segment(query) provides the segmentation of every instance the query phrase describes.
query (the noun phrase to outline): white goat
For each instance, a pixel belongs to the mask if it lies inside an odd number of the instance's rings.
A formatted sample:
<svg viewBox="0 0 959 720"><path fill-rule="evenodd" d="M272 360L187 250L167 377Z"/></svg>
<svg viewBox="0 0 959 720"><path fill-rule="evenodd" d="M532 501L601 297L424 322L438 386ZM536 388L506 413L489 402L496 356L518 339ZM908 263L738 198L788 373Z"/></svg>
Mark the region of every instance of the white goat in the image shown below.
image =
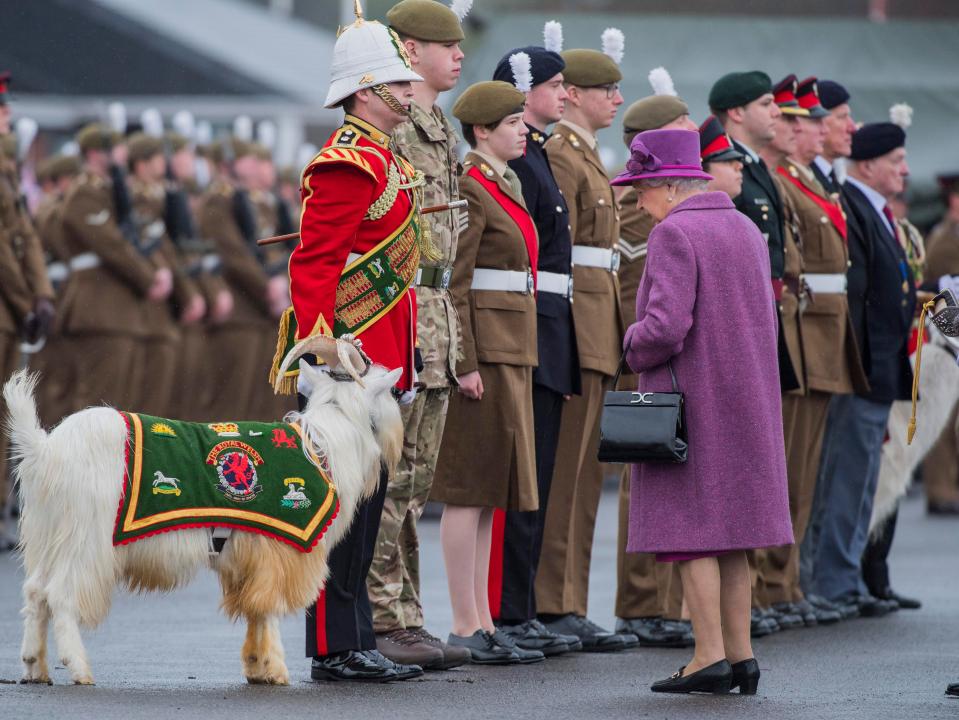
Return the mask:
<svg viewBox="0 0 959 720"><path fill-rule="evenodd" d="M389 393L399 374L365 362L360 351L348 342L316 339L310 347L300 347L298 353L314 352L332 367L348 359L341 381L300 361L300 391L309 397L306 409L287 418L300 424L305 436L326 464L338 495L340 511L321 540L309 554L259 534L234 530L222 553L210 560L207 529L186 529L150 536L124 546L113 546L113 529L124 484L126 427L120 413L109 407L90 408L66 417L49 435L40 425L33 396L37 378L21 370L3 387L20 500L20 549L25 568L22 657L25 682L50 683L46 654L48 625L51 621L60 659L77 685L94 683L79 627L96 627L108 614L115 585L123 584L132 591L169 591L186 585L202 566L211 566L220 578L223 611L232 619L245 618L248 625L241 658L247 682L285 685L290 683L278 628L278 616L308 607L322 589L328 573L327 554L348 529L358 503L376 490L381 467L396 468L402 444L402 427L398 407ZM356 366L370 368L361 381Z"/></svg>

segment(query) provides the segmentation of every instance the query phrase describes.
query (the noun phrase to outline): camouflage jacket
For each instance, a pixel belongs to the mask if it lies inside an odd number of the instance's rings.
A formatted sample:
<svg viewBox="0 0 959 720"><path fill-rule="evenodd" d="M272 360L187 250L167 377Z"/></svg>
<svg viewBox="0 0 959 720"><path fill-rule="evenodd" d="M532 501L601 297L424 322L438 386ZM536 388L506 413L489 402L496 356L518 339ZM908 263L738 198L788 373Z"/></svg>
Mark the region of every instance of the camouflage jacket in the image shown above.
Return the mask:
<svg viewBox="0 0 959 720"><path fill-rule="evenodd" d="M438 107L428 111L411 102L410 121L398 126L393 132L392 148L425 175L423 206L431 206L447 203L459 197L458 177L460 168L455 149L459 139L451 124ZM457 346L458 321L448 290L423 287L416 287L418 344L425 366L417 378L428 388L442 388L450 385L455 373ZM423 216L429 227L434 245L442 257L435 262L421 261L422 266L452 268L456 253L460 218L466 215L458 212L439 212Z"/></svg>

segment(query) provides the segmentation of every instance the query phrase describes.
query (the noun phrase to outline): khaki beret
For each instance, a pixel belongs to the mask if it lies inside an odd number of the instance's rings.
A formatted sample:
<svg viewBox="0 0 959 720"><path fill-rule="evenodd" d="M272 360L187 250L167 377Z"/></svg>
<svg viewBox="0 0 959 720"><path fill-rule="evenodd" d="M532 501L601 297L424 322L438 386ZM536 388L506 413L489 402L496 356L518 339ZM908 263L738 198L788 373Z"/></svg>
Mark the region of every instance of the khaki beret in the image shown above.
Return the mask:
<svg viewBox="0 0 959 720"><path fill-rule="evenodd" d="M164 138L170 149L174 153L190 147L191 143L188 138L176 132L169 131L165 134Z"/></svg>
<svg viewBox="0 0 959 720"><path fill-rule="evenodd" d="M659 129L683 115L689 114L689 109L685 102L678 97L670 95L653 95L639 100L631 104L627 109L624 115L623 122L624 142L628 147L637 133L649 130Z"/></svg>
<svg viewBox="0 0 959 720"><path fill-rule="evenodd" d="M609 56L599 51L590 49L574 49L562 52L561 55L566 64L563 72L565 81L570 84L581 87L592 87L616 83L622 81L622 75L619 65Z"/></svg>
<svg viewBox="0 0 959 720"><path fill-rule="evenodd" d="M749 71L745 72L733 72L726 75L717 80L710 92L708 100L709 107L714 111L721 111L744 106L773 91L771 80L767 74L761 71Z"/></svg>
<svg viewBox="0 0 959 720"><path fill-rule="evenodd" d="M115 145L122 142L123 138L120 134L101 123L91 123L81 129L76 136L76 140L82 152L93 150L101 150L108 151Z"/></svg>
<svg viewBox="0 0 959 720"><path fill-rule="evenodd" d="M74 176L80 173L81 169L81 164L79 158L75 156L62 154L49 157L39 164L37 170L37 178L39 182L51 181L55 181L63 177Z"/></svg>
<svg viewBox="0 0 959 720"><path fill-rule="evenodd" d="M452 114L465 125L492 125L515 113L523 111L526 95L511 84L503 81L483 81L471 85L459 96L452 109Z"/></svg>
<svg viewBox="0 0 959 720"><path fill-rule="evenodd" d="M138 161L147 160L155 156L163 153L163 143L161 139L141 132L139 132L130 136L127 142L128 150L128 159L131 164Z"/></svg>
<svg viewBox="0 0 959 720"><path fill-rule="evenodd" d="M264 145L257 143L252 143L252 154L256 156L259 159L267 161L273 161L273 156L272 151Z"/></svg>
<svg viewBox="0 0 959 720"><path fill-rule="evenodd" d="M435 0L403 0L391 8L387 13L387 23L399 35L429 42L455 42L464 40L464 34L460 20L450 7Z"/></svg>

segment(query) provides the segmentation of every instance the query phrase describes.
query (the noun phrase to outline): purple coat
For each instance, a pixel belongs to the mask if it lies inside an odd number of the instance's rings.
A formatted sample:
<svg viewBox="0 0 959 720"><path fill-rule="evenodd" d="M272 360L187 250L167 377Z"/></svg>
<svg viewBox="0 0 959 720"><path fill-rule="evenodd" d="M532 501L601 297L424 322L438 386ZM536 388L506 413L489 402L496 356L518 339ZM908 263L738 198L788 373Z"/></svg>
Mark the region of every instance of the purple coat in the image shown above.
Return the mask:
<svg viewBox="0 0 959 720"><path fill-rule="evenodd" d="M686 464L645 463L632 466L628 551L661 553L733 550L792 544L793 538L789 510L778 363L776 318L767 245L754 224L735 209L726 193L710 192L693 196L679 204L650 234L646 265L637 296L637 322L629 327L624 342L630 367L639 375L639 391L671 391L671 382L664 362L670 358L680 389L685 394L689 447Z"/></svg>

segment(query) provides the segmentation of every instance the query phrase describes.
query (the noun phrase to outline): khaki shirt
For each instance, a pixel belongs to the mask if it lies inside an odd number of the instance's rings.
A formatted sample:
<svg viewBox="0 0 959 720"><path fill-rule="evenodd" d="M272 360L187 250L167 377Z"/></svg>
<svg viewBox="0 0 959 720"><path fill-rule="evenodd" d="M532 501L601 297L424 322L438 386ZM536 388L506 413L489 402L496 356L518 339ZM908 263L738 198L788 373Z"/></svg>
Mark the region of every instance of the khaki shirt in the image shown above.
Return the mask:
<svg viewBox="0 0 959 720"><path fill-rule="evenodd" d="M940 278L947 275L959 275L959 224L945 219L933 228L926 242L926 255L924 273L927 280L937 284Z"/></svg>
<svg viewBox="0 0 959 720"><path fill-rule="evenodd" d="M615 249L619 236L620 216L609 178L596 150L587 138L580 136L570 125L560 122L545 146L555 179L568 204L572 238L574 246L574 293L573 312L581 367L612 376L616 371L622 351L621 343L625 328L621 308L619 282L615 273L600 268L575 265L575 246L582 246Z"/></svg>
<svg viewBox="0 0 959 720"><path fill-rule="evenodd" d="M33 309L36 300L41 297L52 299L55 294L47 277L42 246L21 198L19 176L16 163L0 155L0 333L17 333L24 319Z"/></svg>
<svg viewBox="0 0 959 720"><path fill-rule="evenodd" d="M459 138L449 121L438 107L427 111L411 102L409 121L397 127L392 134L392 149L424 174L423 206L444 204L459 198L459 164L455 151ZM416 287L417 307L417 342L425 367L418 375L418 380L428 388L440 388L449 386L455 374L457 352L458 322L449 291L436 288ZM437 261L421 260L421 267L452 268L456 257L461 218L465 218L464 211L447 211L421 216L429 228L433 244L442 256Z"/></svg>

